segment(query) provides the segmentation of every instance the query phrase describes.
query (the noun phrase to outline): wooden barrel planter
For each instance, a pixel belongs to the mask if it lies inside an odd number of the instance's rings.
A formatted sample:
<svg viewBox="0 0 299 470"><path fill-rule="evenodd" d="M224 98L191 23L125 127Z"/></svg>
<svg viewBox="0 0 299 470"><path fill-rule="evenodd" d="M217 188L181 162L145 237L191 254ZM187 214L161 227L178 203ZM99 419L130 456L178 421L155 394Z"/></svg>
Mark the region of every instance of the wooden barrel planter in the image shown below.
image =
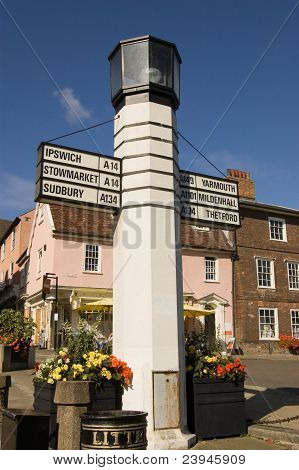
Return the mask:
<svg viewBox="0 0 299 470"><path fill-rule="evenodd" d="M50 414L50 435L49 440L51 449L57 449L57 442L58 426L56 421L57 419L57 404L54 403L54 397L56 388L56 384L49 384L46 382L42 382L34 381L34 402L33 406L34 410L46 412ZM91 409L95 411L102 410L122 410L122 397L123 389L119 384L105 383L103 388L96 387Z"/></svg>
<svg viewBox="0 0 299 470"><path fill-rule="evenodd" d="M247 432L245 409L244 382L226 382L215 379L204 379L194 378L191 386L190 382L187 381L188 426L190 431L196 434L197 440L241 435Z"/></svg>
<svg viewBox="0 0 299 470"><path fill-rule="evenodd" d="M112 450L146 450L147 446L147 439L146 435L147 423L147 413L135 411L101 411L96 412L92 411L86 413L81 416L81 449Z"/></svg>

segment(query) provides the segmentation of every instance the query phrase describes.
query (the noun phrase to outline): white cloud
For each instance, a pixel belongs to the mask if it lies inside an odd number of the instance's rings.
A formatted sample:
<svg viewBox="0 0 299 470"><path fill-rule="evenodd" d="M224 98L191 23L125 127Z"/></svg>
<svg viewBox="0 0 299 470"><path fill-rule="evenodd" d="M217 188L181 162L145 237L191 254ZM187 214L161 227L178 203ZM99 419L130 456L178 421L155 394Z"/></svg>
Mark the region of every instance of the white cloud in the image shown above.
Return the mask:
<svg viewBox="0 0 299 470"><path fill-rule="evenodd" d="M88 119L91 118L91 113L88 109L83 106L78 97L75 96L73 89L66 87L60 91L56 91L52 94L58 98L59 102L63 109L65 113L65 119L69 124L73 124L79 122L84 119Z"/></svg>
<svg viewBox="0 0 299 470"><path fill-rule="evenodd" d="M34 191L34 182L26 179L9 173L1 172L0 179L1 193L0 204L0 208L13 209L17 209L20 213L23 211L29 210L33 208L35 204L33 199Z"/></svg>

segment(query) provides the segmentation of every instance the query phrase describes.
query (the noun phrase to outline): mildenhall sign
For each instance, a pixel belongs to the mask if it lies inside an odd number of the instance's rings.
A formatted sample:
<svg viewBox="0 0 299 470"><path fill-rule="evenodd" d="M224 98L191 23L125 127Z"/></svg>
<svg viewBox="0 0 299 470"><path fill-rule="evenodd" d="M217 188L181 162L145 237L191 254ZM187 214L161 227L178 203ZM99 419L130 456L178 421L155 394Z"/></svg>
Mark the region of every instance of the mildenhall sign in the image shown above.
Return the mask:
<svg viewBox="0 0 299 470"><path fill-rule="evenodd" d="M221 178L211 177L195 173L186 172L180 171L181 214L182 218L209 225L225 224L229 228L237 228L240 224L238 194L238 186L235 182Z"/></svg>
<svg viewBox="0 0 299 470"><path fill-rule="evenodd" d="M117 208L121 208L121 160L116 158L67 147L63 147L51 144L41 143L38 149L38 154L36 178L36 196L35 200L39 202L52 202L56 204L67 203L83 204L101 208L102 207Z"/></svg>

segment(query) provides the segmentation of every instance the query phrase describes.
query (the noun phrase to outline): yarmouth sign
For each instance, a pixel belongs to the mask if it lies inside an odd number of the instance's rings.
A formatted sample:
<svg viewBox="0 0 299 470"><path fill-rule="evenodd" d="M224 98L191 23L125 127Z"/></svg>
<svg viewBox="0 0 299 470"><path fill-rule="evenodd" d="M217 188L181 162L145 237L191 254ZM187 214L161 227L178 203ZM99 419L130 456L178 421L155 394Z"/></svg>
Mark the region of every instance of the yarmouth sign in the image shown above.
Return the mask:
<svg viewBox="0 0 299 470"><path fill-rule="evenodd" d="M181 200L181 217L185 219L191 219L203 223L207 223L212 225L217 224L225 224L227 228L240 226L238 196L238 187L237 183L223 179L199 174L180 171L180 178Z"/></svg>
<svg viewBox="0 0 299 470"><path fill-rule="evenodd" d="M65 203L70 203L89 205L96 207L121 208L121 161L118 159L67 147L61 147L53 144L41 143L38 149L38 154L36 178L36 201L42 202Z"/></svg>
<svg viewBox="0 0 299 470"><path fill-rule="evenodd" d="M122 184L121 159L84 151L77 149L45 143L41 143L38 149L38 154L36 180L36 202L52 202L56 204L78 204L90 206L90 208L108 208L117 209L121 208L121 188ZM237 183L224 179L193 173L180 171L180 180L181 218L205 225L223 225L227 228L235 228L240 225L238 195L238 187Z"/></svg>

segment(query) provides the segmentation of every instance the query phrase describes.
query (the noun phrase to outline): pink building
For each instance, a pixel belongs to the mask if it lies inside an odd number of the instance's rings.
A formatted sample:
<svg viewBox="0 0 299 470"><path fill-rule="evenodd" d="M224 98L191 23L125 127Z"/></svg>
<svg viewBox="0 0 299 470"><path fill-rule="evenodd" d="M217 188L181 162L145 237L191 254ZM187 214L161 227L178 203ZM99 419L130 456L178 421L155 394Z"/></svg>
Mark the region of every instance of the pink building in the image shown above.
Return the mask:
<svg viewBox="0 0 299 470"><path fill-rule="evenodd" d="M19 216L7 227L0 240L1 253L0 256L0 310L6 308L23 309L22 298L22 290L25 285L25 280L26 274L25 272L26 266L22 260L24 260L24 255L27 250L34 214L34 209Z"/></svg>
<svg viewBox="0 0 299 470"><path fill-rule="evenodd" d="M112 259L112 239L117 216L109 212L90 210L73 207L43 204L37 204L27 255L30 259L26 292L26 309L33 317L38 325L35 339L37 343L40 331L44 330L48 347L53 346L55 328L59 332L64 321L68 320L73 324L77 323L80 314L84 315L92 322L101 311L104 337L112 331L112 288L113 284ZM233 334L232 301L232 267L231 256L234 250L231 233L227 232L196 227L189 224L182 223L181 237L183 254L184 295L187 309L191 307L196 315L213 311L212 315L206 315L186 320L186 325L191 329L199 320L215 333L218 328L221 338L226 342ZM42 296L43 276L47 273L55 274L58 278L58 320L55 326L55 287L53 282L51 290L44 301Z"/></svg>

